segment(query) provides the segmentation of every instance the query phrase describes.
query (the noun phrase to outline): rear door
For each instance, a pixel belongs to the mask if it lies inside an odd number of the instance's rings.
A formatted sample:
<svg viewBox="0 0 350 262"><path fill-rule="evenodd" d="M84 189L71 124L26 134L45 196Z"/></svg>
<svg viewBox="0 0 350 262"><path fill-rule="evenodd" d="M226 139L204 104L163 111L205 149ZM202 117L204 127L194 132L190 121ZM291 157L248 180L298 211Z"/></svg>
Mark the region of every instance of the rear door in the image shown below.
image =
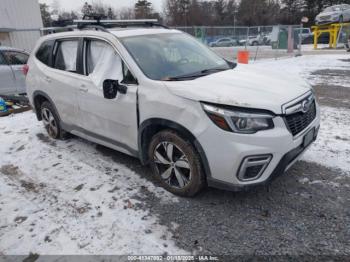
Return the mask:
<svg viewBox="0 0 350 262"><path fill-rule="evenodd" d="M15 83L15 92L20 93L26 93L25 80L25 75L23 71L23 66L27 63L29 56L29 55L23 52L15 51L10 50L12 51L3 51L3 54L5 58L10 66L14 75Z"/></svg>
<svg viewBox="0 0 350 262"><path fill-rule="evenodd" d="M85 74L84 81L79 84L78 96L80 115L79 119L87 135L100 141L104 141L115 146L121 151L125 150L132 153L137 149L137 113L136 109L137 95L137 84L136 80L113 46L107 42L97 39L86 39L84 43L84 57L83 61ZM118 93L116 99L108 99L104 98L103 89L103 83L105 79L118 80L120 84L127 86L127 94L122 94Z"/></svg>
<svg viewBox="0 0 350 262"><path fill-rule="evenodd" d="M52 62L52 67L45 71L44 81L46 86L48 87L49 96L53 101L64 124L74 126L78 121L78 111L77 92L82 76L80 70L77 65L78 63L78 50L80 46L80 42L83 39L77 38L71 38L67 39L61 39L56 41L54 46Z"/></svg>
<svg viewBox="0 0 350 262"><path fill-rule="evenodd" d="M1 50L0 53L0 94L6 95L7 94L12 94L16 93L15 78L15 77L10 66L9 66L7 62L2 54Z"/></svg>

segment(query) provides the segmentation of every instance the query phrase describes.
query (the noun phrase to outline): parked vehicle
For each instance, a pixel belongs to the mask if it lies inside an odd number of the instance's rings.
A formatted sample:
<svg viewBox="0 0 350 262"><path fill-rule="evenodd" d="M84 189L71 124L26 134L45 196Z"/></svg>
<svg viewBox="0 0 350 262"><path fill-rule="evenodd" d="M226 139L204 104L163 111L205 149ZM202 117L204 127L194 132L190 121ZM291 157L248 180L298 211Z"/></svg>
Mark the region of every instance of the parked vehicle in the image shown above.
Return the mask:
<svg viewBox="0 0 350 262"><path fill-rule="evenodd" d="M17 49L9 47L0 46L0 95L4 95L21 94L26 92L25 83L25 66L30 55L24 51Z"/></svg>
<svg viewBox="0 0 350 262"><path fill-rule="evenodd" d="M27 79L28 96L39 120L43 121L44 126L51 138L62 138L68 132L139 158L143 164L149 164L162 185L169 191L182 196L193 196L206 185L233 190L240 190L266 183L285 172L299 157L317 137L320 123L319 109L311 87L303 81L273 72L259 70L249 66L239 65L224 60L194 38L177 30L151 27L148 21L145 28L112 28L105 31L86 30L47 35L40 39L30 57Z"/></svg>
<svg viewBox="0 0 350 262"><path fill-rule="evenodd" d="M210 45L208 46L213 47L228 47L237 46L238 44L238 43L237 39L229 38L221 38L217 40L208 44Z"/></svg>
<svg viewBox="0 0 350 262"><path fill-rule="evenodd" d="M247 45L252 46L257 46L265 44L268 44L271 40L268 36L266 37L262 35L258 35L256 36L249 36L248 39L248 43ZM239 44L242 46L246 45L246 44L247 40L247 39L243 39L239 41Z"/></svg>
<svg viewBox="0 0 350 262"><path fill-rule="evenodd" d="M340 5L336 5L328 7L322 12L318 15L317 15L315 20L317 25L329 24L334 23L338 23L349 22L350 20L350 5L348 4L342 4Z"/></svg>
<svg viewBox="0 0 350 262"><path fill-rule="evenodd" d="M313 37L314 34L313 33L311 29L309 28L299 28L295 29L295 30L298 35L300 34L302 38L302 40L312 37Z"/></svg>

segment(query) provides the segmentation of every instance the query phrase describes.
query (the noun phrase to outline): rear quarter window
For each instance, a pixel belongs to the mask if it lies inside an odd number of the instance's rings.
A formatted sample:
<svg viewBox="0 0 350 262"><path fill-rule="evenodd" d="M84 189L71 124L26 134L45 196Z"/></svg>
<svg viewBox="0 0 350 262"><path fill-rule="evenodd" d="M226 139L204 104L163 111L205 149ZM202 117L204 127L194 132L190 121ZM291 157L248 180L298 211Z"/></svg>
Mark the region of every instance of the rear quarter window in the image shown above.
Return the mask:
<svg viewBox="0 0 350 262"><path fill-rule="evenodd" d="M51 66L51 59L52 51L54 43L54 41L47 41L43 43L42 44L36 53L36 58L43 63L49 66Z"/></svg>

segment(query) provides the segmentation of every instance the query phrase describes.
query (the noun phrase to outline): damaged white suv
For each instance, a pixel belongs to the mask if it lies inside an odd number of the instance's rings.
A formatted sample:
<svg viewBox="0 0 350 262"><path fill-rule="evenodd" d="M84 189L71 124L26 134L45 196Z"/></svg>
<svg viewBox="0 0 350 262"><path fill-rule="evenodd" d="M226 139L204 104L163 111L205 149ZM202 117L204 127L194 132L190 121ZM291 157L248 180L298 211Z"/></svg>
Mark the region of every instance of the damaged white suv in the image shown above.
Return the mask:
<svg viewBox="0 0 350 262"><path fill-rule="evenodd" d="M168 190L181 196L193 196L205 185L232 190L239 190L269 182L273 178L283 173L292 165L317 137L320 123L318 106L311 88L305 83L281 78L274 73L258 72L250 66L238 66L221 58L191 36L176 30L155 27L147 23L147 28L130 27L120 28L79 30L49 35L40 39L29 60L27 80L27 92L38 119L43 121L50 137L61 138L68 132L100 144L139 158L143 164L149 164L162 185Z"/></svg>

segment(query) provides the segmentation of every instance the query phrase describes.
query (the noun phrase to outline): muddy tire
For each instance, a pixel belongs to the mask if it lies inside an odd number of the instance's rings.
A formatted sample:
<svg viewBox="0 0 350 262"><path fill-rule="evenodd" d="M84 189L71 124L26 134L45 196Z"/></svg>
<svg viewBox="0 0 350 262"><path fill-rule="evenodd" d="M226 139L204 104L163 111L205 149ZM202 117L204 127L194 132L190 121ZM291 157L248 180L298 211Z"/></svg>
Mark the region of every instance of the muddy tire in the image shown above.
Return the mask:
<svg viewBox="0 0 350 262"><path fill-rule="evenodd" d="M190 142L185 140L175 132L170 130L166 130L158 133L153 137L149 147L148 153L151 169L164 188L173 193L180 196L189 197L193 196L201 190L205 184L205 178L202 169L201 163L198 154Z"/></svg>
<svg viewBox="0 0 350 262"><path fill-rule="evenodd" d="M46 101L42 103L40 110L42 121L47 132L50 137L54 139L61 139L65 138L66 134L66 132L61 128L59 119L58 115L56 111L50 102Z"/></svg>

